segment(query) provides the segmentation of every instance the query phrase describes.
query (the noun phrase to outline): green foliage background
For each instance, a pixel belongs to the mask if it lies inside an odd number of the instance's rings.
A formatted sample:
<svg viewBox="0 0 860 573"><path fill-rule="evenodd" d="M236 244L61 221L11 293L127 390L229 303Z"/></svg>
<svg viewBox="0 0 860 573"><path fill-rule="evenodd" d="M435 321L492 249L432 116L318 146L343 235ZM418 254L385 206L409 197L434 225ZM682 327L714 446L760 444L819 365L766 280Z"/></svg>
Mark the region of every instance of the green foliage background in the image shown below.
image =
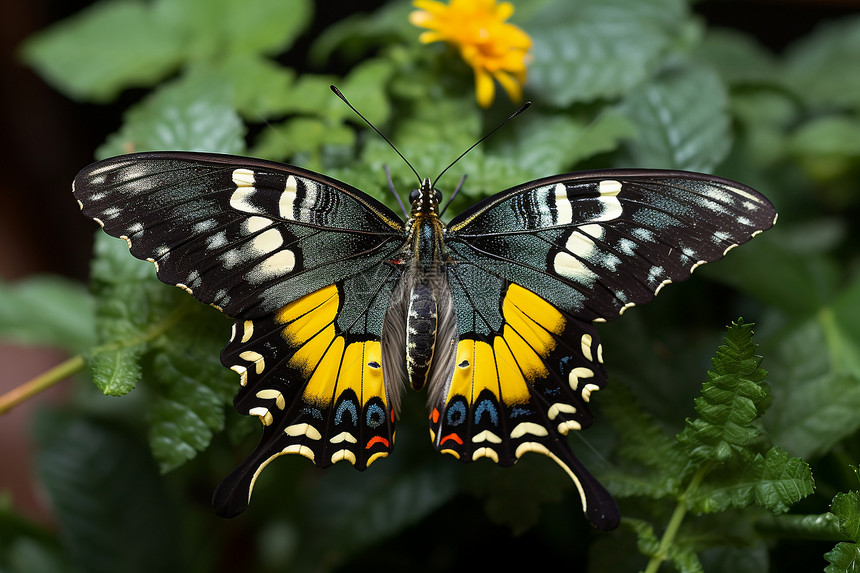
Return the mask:
<svg viewBox="0 0 860 573"><path fill-rule="evenodd" d="M597 397L598 422L572 445L620 501L625 520L618 532L603 535L588 528L568 479L548 460L531 456L509 470L482 463L463 466L433 452L427 443L422 398L409 396L399 425L397 454L362 474L340 466L321 472L296 455L272 465L258 482L250 510L233 521L219 520L208 509L209 492L251 448L258 434L257 422L239 416L229 406L238 381L217 359L229 331L229 320L155 280L152 266L129 257L125 243L97 234L89 290L53 276L0 285L0 335L9 340L60 347L88 359L73 401L64 409L43 412L35 426L39 477L59 523L55 533L25 521L8 501L0 505L0 571L349 571L375 568L446 571L478 559L486 567L546 564L576 571L732 571L801 570L854 571L860 562L860 485L851 466L860 463L860 282L857 257L860 153L860 17L824 25L777 57L740 32L707 28L683 0L543 0L520 5L513 18L535 41L526 92L534 107L455 166L470 177L451 211L525 180L581 168L632 166L710 171L754 185L781 211L779 225L644 307L601 329L612 386ZM392 2L370 14L356 14L327 28L300 57L289 50L313 22L314 3L302 0L105 0L33 37L21 47L22 58L60 91L79 101L107 103L133 88L147 90L95 157L153 149L220 151L284 160L333 175L390 203L382 166L402 191L415 184L410 170L327 89L334 82L425 175L433 176L514 108L502 95L489 111L476 107L471 72L445 45L419 45L406 2ZM723 328L739 316L757 322L756 348L749 323ZM451 189L458 176L449 174L439 186Z"/></svg>

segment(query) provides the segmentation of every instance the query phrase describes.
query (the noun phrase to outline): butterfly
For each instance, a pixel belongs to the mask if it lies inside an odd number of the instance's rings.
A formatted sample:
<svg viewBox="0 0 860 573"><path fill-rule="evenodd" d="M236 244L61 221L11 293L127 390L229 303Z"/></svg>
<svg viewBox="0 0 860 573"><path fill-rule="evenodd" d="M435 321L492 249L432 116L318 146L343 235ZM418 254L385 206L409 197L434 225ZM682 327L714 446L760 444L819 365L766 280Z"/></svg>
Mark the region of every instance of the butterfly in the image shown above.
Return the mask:
<svg viewBox="0 0 860 573"><path fill-rule="evenodd" d="M546 455L559 465L575 483L586 519L602 531L616 527L620 518L615 500L574 455L565 437L592 424L589 400L608 380L595 323L615 319L632 307L649 301L668 284L686 279L696 267L716 259L776 223L776 210L765 197L743 184L713 176L681 171L611 169L563 174L524 183L478 202L445 224L438 216L442 195L427 178L409 195L411 209L405 221L379 201L342 182L302 168L247 157L187 152L150 152L118 156L89 165L78 174L72 188L83 214L96 220L108 234L126 240L133 256L153 262L160 280L179 287L235 319L230 340L220 356L224 365L237 373L241 385L233 403L240 413L259 417L264 428L258 447L218 487L212 499L217 513L229 517L246 509L257 476L272 460L284 454L301 454L322 468L344 460L361 471L393 451L396 420L406 384L415 389L427 388L430 434L434 448L467 463L483 457L508 467L529 451Z"/></svg>

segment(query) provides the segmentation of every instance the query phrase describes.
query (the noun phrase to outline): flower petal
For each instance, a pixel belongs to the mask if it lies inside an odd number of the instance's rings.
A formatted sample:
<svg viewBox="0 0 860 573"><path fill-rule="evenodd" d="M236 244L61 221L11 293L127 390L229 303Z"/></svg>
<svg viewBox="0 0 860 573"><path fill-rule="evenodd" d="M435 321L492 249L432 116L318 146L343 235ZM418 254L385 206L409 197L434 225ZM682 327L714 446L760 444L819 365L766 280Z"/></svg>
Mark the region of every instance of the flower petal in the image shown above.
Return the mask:
<svg viewBox="0 0 860 573"><path fill-rule="evenodd" d="M492 74L495 79L499 82L510 98L514 103L519 102L522 98L522 90L521 83L510 74L503 71L497 71Z"/></svg>
<svg viewBox="0 0 860 573"><path fill-rule="evenodd" d="M490 106L494 98L495 88L493 80L491 75L481 68L475 68L476 99L481 107L486 108Z"/></svg>

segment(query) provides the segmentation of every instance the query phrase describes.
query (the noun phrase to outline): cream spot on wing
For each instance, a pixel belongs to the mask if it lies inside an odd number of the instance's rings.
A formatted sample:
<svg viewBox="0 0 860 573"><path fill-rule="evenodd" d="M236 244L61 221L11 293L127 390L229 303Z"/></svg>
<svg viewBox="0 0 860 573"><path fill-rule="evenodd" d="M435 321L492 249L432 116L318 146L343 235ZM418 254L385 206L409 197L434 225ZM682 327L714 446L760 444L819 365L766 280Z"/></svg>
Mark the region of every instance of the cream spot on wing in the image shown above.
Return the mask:
<svg viewBox="0 0 860 573"><path fill-rule="evenodd" d="M295 220L294 207L296 198L297 186L296 178L292 175L288 175L286 182L285 189L281 194L279 201L279 212L282 218L290 220Z"/></svg>

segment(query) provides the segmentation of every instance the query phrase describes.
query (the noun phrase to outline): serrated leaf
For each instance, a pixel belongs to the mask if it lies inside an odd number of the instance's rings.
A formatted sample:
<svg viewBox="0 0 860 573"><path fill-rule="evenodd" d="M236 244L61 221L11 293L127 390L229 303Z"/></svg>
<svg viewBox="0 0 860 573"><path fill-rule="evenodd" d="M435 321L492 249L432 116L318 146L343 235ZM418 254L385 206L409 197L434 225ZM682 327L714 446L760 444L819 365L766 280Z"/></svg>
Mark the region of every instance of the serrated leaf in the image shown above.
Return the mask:
<svg viewBox="0 0 860 573"><path fill-rule="evenodd" d="M788 511L789 507L801 499L813 493L814 484L809 466L803 459L795 457L789 457L788 453L778 447L772 447L766 454L763 460L763 467L759 478L756 468L755 475L758 479L754 492L754 499L756 504L778 514Z"/></svg>
<svg viewBox="0 0 860 573"><path fill-rule="evenodd" d="M712 476L689 497L688 503L695 512L712 513L723 511L729 507L742 508L754 504L769 510L776 514L784 513L790 506L813 492L814 484L809 466L801 458L792 458L783 450L774 446L763 456L758 454L745 465L742 476L738 476L729 472L719 472Z"/></svg>
<svg viewBox="0 0 860 573"><path fill-rule="evenodd" d="M768 394L767 387L763 385L767 372L759 368L761 359L756 355L757 345L752 343L752 325L739 322L729 327L724 344L719 347L712 361L713 370L708 372L708 381L702 385L702 396L694 401L698 418L687 421L687 428L677 436L679 444L691 456L699 461L712 460L724 462L739 455L743 460L751 455L750 447L761 431L753 423L762 413Z"/></svg>
<svg viewBox="0 0 860 573"><path fill-rule="evenodd" d="M245 128L233 106L233 94L229 85L214 78L198 78L190 77L164 85L126 113L123 127L109 138L97 151L97 157L108 157L125 153L152 150L204 151L226 153L241 153L245 147L243 139Z"/></svg>
<svg viewBox="0 0 860 573"><path fill-rule="evenodd" d="M637 546L641 554L647 557L651 557L657 554L660 546L660 542L657 538L652 525L645 521L633 518L624 518L622 522L624 526L632 529L637 534Z"/></svg>
<svg viewBox="0 0 860 573"><path fill-rule="evenodd" d="M833 498L830 511L837 516L841 533L855 543L860 543L860 492L854 491L849 492L840 492Z"/></svg>
<svg viewBox="0 0 860 573"><path fill-rule="evenodd" d="M104 350L92 355L89 360L89 365L92 370L93 381L102 393L109 396L123 396L135 388L141 377L140 359L143 354L143 348L136 346L109 350Z"/></svg>
<svg viewBox="0 0 860 573"><path fill-rule="evenodd" d="M111 2L102 1L34 36L22 47L22 54L25 60L58 89L73 98L103 102L111 100L125 87L150 86L178 67L182 59L182 38L160 21L147 3L129 0Z"/></svg>
<svg viewBox="0 0 860 573"><path fill-rule="evenodd" d="M860 110L860 17L852 16L822 24L811 34L804 37L787 50L785 68L783 74L784 81L794 90L796 94L810 105L827 107L838 106L846 106Z"/></svg>
<svg viewBox="0 0 860 573"><path fill-rule="evenodd" d="M842 542L836 545L834 549L824 555L825 559L831 564L824 568L825 573L855 573L860 567L860 544Z"/></svg>
<svg viewBox="0 0 860 573"><path fill-rule="evenodd" d="M124 242L108 237L102 233L97 233L95 241L91 277L91 286L96 297L95 326L98 343L104 346L89 355L88 361L93 371L93 381L100 390L107 395L120 396L132 390L140 378L139 360L144 350L141 334L149 324L152 298L159 296L152 267L132 258Z"/></svg>
<svg viewBox="0 0 860 573"><path fill-rule="evenodd" d="M95 421L59 412L51 412L39 417L36 432L39 448L35 457L39 476L51 503L53 514L60 524L64 545L82 570L92 573L124 571L128 573L177 570L182 561L178 522L150 456L136 442L120 430Z"/></svg>
<svg viewBox="0 0 860 573"><path fill-rule="evenodd" d="M225 409L238 387L236 374L223 366L218 357L229 331L229 320L212 310L188 301L193 307L183 321L154 341L152 347L154 355L150 367L145 372L148 387L155 396L149 415L150 426L149 437L151 447L162 472L167 472L183 464L208 447L214 434L224 429Z"/></svg>
<svg viewBox="0 0 860 573"><path fill-rule="evenodd" d="M32 277L13 283L0 283L0 338L20 343L59 347L75 352L81 352L95 344L94 299L81 284L56 276L45 275Z"/></svg>
<svg viewBox="0 0 860 573"><path fill-rule="evenodd" d="M637 167L678 169L708 172L727 156L731 143L731 134L729 129L728 98L726 88L721 79L710 69L699 67L687 67L664 73L629 94L617 109L630 119L637 128L638 136L628 147L631 163Z"/></svg>
<svg viewBox="0 0 860 573"><path fill-rule="evenodd" d="M532 37L533 43L526 87L528 91L558 107L565 107L575 102L587 102L602 98L612 98L622 95L643 82L654 69L661 55L666 51L684 18L684 3L671 1L651 2L635 2L586 0L578 2L552 2L522 25Z"/></svg>
<svg viewBox="0 0 860 573"><path fill-rule="evenodd" d="M679 573L703 573L704 571L694 549L686 545L676 543L671 549L670 554L671 561L675 566Z"/></svg>

